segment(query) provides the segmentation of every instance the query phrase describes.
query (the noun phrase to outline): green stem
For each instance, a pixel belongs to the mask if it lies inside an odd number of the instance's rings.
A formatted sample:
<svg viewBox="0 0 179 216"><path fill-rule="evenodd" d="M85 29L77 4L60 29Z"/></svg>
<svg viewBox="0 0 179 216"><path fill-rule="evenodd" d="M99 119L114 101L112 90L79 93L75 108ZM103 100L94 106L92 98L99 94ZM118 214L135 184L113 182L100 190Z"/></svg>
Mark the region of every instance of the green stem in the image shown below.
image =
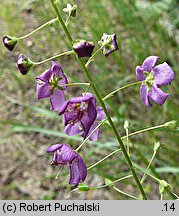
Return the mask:
<svg viewBox="0 0 179 216"><path fill-rule="evenodd" d="M121 151L121 148L120 148L116 150L106 156L94 164L87 168L87 170L89 170L96 166L111 156L115 154L120 151Z"/></svg>
<svg viewBox="0 0 179 216"><path fill-rule="evenodd" d="M145 170L137 166L133 166L138 170L141 171L155 180L160 183L161 180L154 176L152 174Z"/></svg>
<svg viewBox="0 0 179 216"><path fill-rule="evenodd" d="M103 98L103 101L109 98L110 97L111 97L116 93L124 89L132 86L141 84L143 82L139 81L137 82L131 83L117 89L113 91L107 95Z"/></svg>
<svg viewBox="0 0 179 216"><path fill-rule="evenodd" d="M154 152L151 159L150 160L150 161L146 169L148 171L152 163L154 158L155 158L157 151L154 151ZM145 180L147 176L145 173L142 177L140 182L141 182L142 185Z"/></svg>
<svg viewBox="0 0 179 216"><path fill-rule="evenodd" d="M164 124L160 124L162 125L155 126L148 128L137 131L132 133L128 134L128 136L124 136L120 139L125 139L125 138L133 136L144 132L152 130L162 128L167 126Z"/></svg>
<svg viewBox="0 0 179 216"><path fill-rule="evenodd" d="M116 187L114 185L113 188L114 189L118 192L122 194L127 196L136 200L140 200L138 198L123 191L122 191Z"/></svg>
<svg viewBox="0 0 179 216"><path fill-rule="evenodd" d="M160 184L160 183L162 180L152 175L152 174L145 170L137 166L134 166L136 169L144 173L149 176L155 180ZM178 195L177 195L169 189L165 188L167 192L172 194L178 199L179 199Z"/></svg>
<svg viewBox="0 0 179 216"><path fill-rule="evenodd" d="M163 200L163 193L161 193L160 198L160 200Z"/></svg>
<svg viewBox="0 0 179 216"><path fill-rule="evenodd" d="M87 136L81 144L75 151L79 151L81 147L83 147L88 140L96 131L97 130L105 123L107 119L105 118L104 120L100 122L96 128Z"/></svg>
<svg viewBox="0 0 179 216"><path fill-rule="evenodd" d="M129 131L127 127L126 132L127 139L126 137L127 145L127 152L130 157L130 152L129 139Z"/></svg>
<svg viewBox="0 0 179 216"><path fill-rule="evenodd" d="M132 175L128 175L128 176L123 177L112 182L108 184L97 187L93 187L89 189L91 190L95 190L104 188L109 186L113 186L111 187L120 193L134 199L138 200L138 198L134 196L123 191L122 191L113 185L116 183L124 180L125 180L125 179L133 177Z"/></svg>
<svg viewBox="0 0 179 216"><path fill-rule="evenodd" d="M92 62L94 57L103 47L102 45L99 49L94 52L94 53L89 59L85 65L87 68L91 62Z"/></svg>
<svg viewBox="0 0 179 216"><path fill-rule="evenodd" d="M60 23L63 29L64 30L67 37L71 45L73 46L73 41L71 36L68 30L63 21L58 9L55 2L53 1L55 0L50 0L53 7L57 16Z"/></svg>
<svg viewBox="0 0 179 216"><path fill-rule="evenodd" d="M125 136L121 137L122 140L126 138L131 136L136 135L143 132L155 129L157 128L166 127L165 124L161 124L163 125L160 125L144 129L138 131L128 134L128 136ZM108 155L103 158L99 161L89 167L88 170L94 167L108 158L113 155L122 150L120 148L112 152Z"/></svg>
<svg viewBox="0 0 179 216"><path fill-rule="evenodd" d="M57 58L62 56L67 55L74 54L74 51L66 51L66 52L58 54L49 58L39 62L33 62L33 65L40 65L49 61Z"/></svg>
<svg viewBox="0 0 179 216"><path fill-rule="evenodd" d="M71 11L68 15L68 16L65 22L65 26L67 27L71 16Z"/></svg>
<svg viewBox="0 0 179 216"><path fill-rule="evenodd" d="M125 158L129 166L136 183L141 194L143 198L143 199L147 199L146 195L140 182L134 168L131 160L127 153L124 145L113 122L107 109L94 82L93 81L91 76L87 68L82 60L83 59L78 58L77 55L75 55L85 74L91 84L91 86L98 100L98 101L103 109L103 110L105 113L109 123L117 139L122 151ZM53 0L50 0L55 11L59 21L70 43L73 45L73 40L67 28L64 23L56 5Z"/></svg>
<svg viewBox="0 0 179 216"><path fill-rule="evenodd" d="M91 84L89 83L66 83L68 84L59 85L62 86L70 86L83 85L89 86Z"/></svg>
<svg viewBox="0 0 179 216"><path fill-rule="evenodd" d="M53 23L59 19L57 18L55 18L45 23L36 29L29 33L23 36L16 38L19 40L24 39L39 31L43 28Z"/></svg>
<svg viewBox="0 0 179 216"><path fill-rule="evenodd" d="M125 176L114 181L111 181L110 183L100 186L94 187L90 187L90 190L94 190L101 189L106 187L111 186L116 183L124 180L130 178L134 176L131 175L127 175L129 176Z"/></svg>

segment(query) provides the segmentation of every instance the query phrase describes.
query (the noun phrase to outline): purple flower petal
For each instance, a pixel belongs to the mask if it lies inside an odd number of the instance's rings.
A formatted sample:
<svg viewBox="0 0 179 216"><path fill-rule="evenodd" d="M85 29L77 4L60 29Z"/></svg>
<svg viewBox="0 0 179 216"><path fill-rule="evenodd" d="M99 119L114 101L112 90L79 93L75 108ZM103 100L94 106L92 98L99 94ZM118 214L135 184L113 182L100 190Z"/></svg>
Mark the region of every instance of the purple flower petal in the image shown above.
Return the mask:
<svg viewBox="0 0 179 216"><path fill-rule="evenodd" d="M65 144L64 143L61 149L61 156L63 161L67 163L72 162L70 161L74 160L75 156L76 158L78 154L69 146Z"/></svg>
<svg viewBox="0 0 179 216"><path fill-rule="evenodd" d="M50 69L48 70L47 70L35 78L36 80L40 80L46 83L49 83L49 81L52 76L53 71Z"/></svg>
<svg viewBox="0 0 179 216"><path fill-rule="evenodd" d="M79 58L87 57L91 57L93 50L95 46L94 44L86 42L87 41L80 41L76 43L73 45L73 48L75 52L76 52Z"/></svg>
<svg viewBox="0 0 179 216"><path fill-rule="evenodd" d="M69 136L73 136L80 133L81 131L82 133L82 129L81 126L79 122L77 122L73 125L74 124L68 124L65 128L65 133L69 135Z"/></svg>
<svg viewBox="0 0 179 216"><path fill-rule="evenodd" d="M71 162L69 166L70 168L70 175L69 184L74 185L78 185L80 182L81 181L80 174L77 161L75 160L77 160L76 158L73 162L72 160L72 164Z"/></svg>
<svg viewBox="0 0 179 216"><path fill-rule="evenodd" d="M59 111L60 107L65 101L65 96L63 91L56 89L55 88L53 95L50 96L51 110Z"/></svg>
<svg viewBox="0 0 179 216"><path fill-rule="evenodd" d="M89 140L92 141L97 141L99 136L100 129L99 128L90 136ZM96 122L94 122L89 131L87 137L98 125L98 123Z"/></svg>
<svg viewBox="0 0 179 216"><path fill-rule="evenodd" d="M106 116L106 115L103 110L102 107L98 107L97 110L97 115L96 120L98 121L102 121Z"/></svg>
<svg viewBox="0 0 179 216"><path fill-rule="evenodd" d="M146 75L145 77L143 69L139 66L137 66L136 69L136 75L139 81L142 81L146 79Z"/></svg>
<svg viewBox="0 0 179 216"><path fill-rule="evenodd" d="M142 66L143 71L149 72L153 71L152 70L159 58L158 56L150 56L146 58L143 63Z"/></svg>
<svg viewBox="0 0 179 216"><path fill-rule="evenodd" d="M155 77L154 81L156 85L160 86L164 86L169 84L174 80L175 76L175 75L171 67L165 62L162 64L160 64L153 69L154 75L154 79Z"/></svg>
<svg viewBox="0 0 179 216"><path fill-rule="evenodd" d="M94 97L91 93L87 93L85 96L73 97L69 100L63 103L60 108L59 111L59 115L63 114L66 110L68 108L72 107L74 103L75 104L76 104L80 103L79 104L83 102L87 102L94 99Z"/></svg>
<svg viewBox="0 0 179 216"><path fill-rule="evenodd" d="M113 34L112 37L112 43L110 43L114 46L114 50L110 49L108 49L107 54L106 52L105 57L107 57L112 53L115 51L119 50L118 45L116 39L116 34ZM104 50L103 48L102 50Z"/></svg>
<svg viewBox="0 0 179 216"><path fill-rule="evenodd" d="M92 122L90 120L89 116L86 114L84 114L80 121L83 129L83 132L82 137L85 139L87 136L89 132L91 125L92 127Z"/></svg>
<svg viewBox="0 0 179 216"><path fill-rule="evenodd" d="M37 79L38 84L37 82L37 96L38 100L41 99L49 97L51 93L51 89L49 85L45 83L43 83L43 82L39 80L39 82Z"/></svg>
<svg viewBox="0 0 179 216"><path fill-rule="evenodd" d="M5 35L3 37L3 41L4 45L8 50L12 51L16 45L18 40L17 38Z"/></svg>
<svg viewBox="0 0 179 216"><path fill-rule="evenodd" d="M56 76L57 77L62 76L64 73L60 65L53 61L52 62L51 61L52 65L51 69Z"/></svg>
<svg viewBox="0 0 179 216"><path fill-rule="evenodd" d="M84 140L86 138L90 129L90 128L94 122L96 118L97 114L96 108L92 100L90 100L88 104L88 113L83 115L83 116L80 121L82 124L84 132L82 136L84 137Z"/></svg>
<svg viewBox="0 0 179 216"><path fill-rule="evenodd" d="M78 155L77 158L73 159L75 160L71 162L73 163L70 163L70 175L69 184L73 185L77 185L81 182L84 181L87 175L87 169L85 164L84 163L82 158Z"/></svg>
<svg viewBox="0 0 179 216"><path fill-rule="evenodd" d="M62 148L63 144L57 144L50 146L47 151L49 153L54 152L59 149Z"/></svg>
<svg viewBox="0 0 179 216"><path fill-rule="evenodd" d="M94 99L94 98L93 94L89 93L88 93L84 96L74 97L70 99L70 103L77 103L86 102L92 99Z"/></svg>
<svg viewBox="0 0 179 216"><path fill-rule="evenodd" d="M147 86L146 86L142 84L140 88L140 96L142 100L146 106L151 107L152 106L149 99L148 91Z"/></svg>
<svg viewBox="0 0 179 216"><path fill-rule="evenodd" d="M78 156L78 167L80 175L81 181L84 181L87 175L87 169L85 164L82 158L80 157L82 156Z"/></svg>
<svg viewBox="0 0 179 216"><path fill-rule="evenodd" d="M49 153L53 153L54 151L54 154L53 161L56 166L60 165L64 165L67 164L75 159L78 155L71 147L65 144L56 144L48 148L47 152Z"/></svg>
<svg viewBox="0 0 179 216"><path fill-rule="evenodd" d="M150 98L156 103L160 105L164 105L163 104L168 97L170 95L163 92L163 91L154 84L151 89L148 93L149 98Z"/></svg>

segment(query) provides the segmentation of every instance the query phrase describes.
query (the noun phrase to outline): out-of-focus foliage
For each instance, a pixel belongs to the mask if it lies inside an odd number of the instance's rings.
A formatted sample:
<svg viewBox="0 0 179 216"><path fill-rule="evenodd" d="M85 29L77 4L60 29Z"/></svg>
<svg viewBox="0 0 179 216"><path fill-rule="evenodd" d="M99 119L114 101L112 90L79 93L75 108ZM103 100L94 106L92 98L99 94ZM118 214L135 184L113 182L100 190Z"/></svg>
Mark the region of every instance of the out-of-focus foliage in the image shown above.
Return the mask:
<svg viewBox="0 0 179 216"><path fill-rule="evenodd" d="M35 84L34 77L50 67L50 63L35 68L26 76L20 75L16 68L16 63L19 53L27 54L32 60L37 61L47 58L54 54L68 50L70 47L58 22L19 43L14 52L8 52L4 47L0 46L1 53L0 58L0 77L1 83L0 87L1 93L0 97L1 103L0 112L1 116L0 125L1 132L0 141L1 157L0 161L1 165L0 175L3 179L0 188L2 198L10 199L23 198L57 199L63 198L66 190L65 183L61 186L57 185L63 181L63 177L59 177L58 181L54 181L54 174L58 172L49 166L51 158L45 153L48 146L58 142L65 142L75 147L79 146L81 138L77 136L70 139L64 134L61 119L56 114L49 111L49 100L37 101L35 93ZM120 50L105 58L101 53L95 58L95 62L91 64L90 70L103 96L113 90L130 82L137 81L135 74L135 67L141 64L148 55L160 55L160 63L166 61L177 74L178 50L178 33L177 0L150 1L118 0L85 0L73 1L69 3L78 5L77 18L72 18L69 27L70 31L75 39L93 40L98 48L97 42L104 32L111 34L116 33ZM169 100L161 107L155 105L149 110L141 101L139 95L139 87L137 86L117 94L106 102L121 135L126 135L122 125L127 118L130 123L129 131L135 131L139 129L163 123L172 120L178 120L178 105L179 79L177 75L175 81L164 90L170 93ZM152 171L155 175L159 175L170 183L176 193L179 187L178 157L179 145L178 133L174 130L162 129L130 138L133 161L139 164L145 168L153 152L153 143L160 140L161 148L154 161ZM0 36L7 34L14 36L21 36L31 31L38 26L55 17L54 12L49 1L31 0L8 1L2 0L0 6ZM128 168L120 152L90 171L86 183L95 186L102 183L105 178L114 180L128 174ZM85 156L85 162L89 166L112 151L118 146L110 128L107 124L102 128L99 142L87 144L80 153ZM71 81L85 81L79 66L72 57L63 57L57 60L61 65ZM98 191L91 195L87 193L80 195L72 194L73 198L127 199L116 192ZM158 185L148 177L144 188L151 199L158 199ZM131 179L117 185L119 188L132 193L136 193L135 184ZM83 89L77 87L69 88L69 93L74 96L82 93ZM68 1L59 1L59 7L62 11ZM62 17L66 19L66 13ZM165 199L170 198L166 194Z"/></svg>

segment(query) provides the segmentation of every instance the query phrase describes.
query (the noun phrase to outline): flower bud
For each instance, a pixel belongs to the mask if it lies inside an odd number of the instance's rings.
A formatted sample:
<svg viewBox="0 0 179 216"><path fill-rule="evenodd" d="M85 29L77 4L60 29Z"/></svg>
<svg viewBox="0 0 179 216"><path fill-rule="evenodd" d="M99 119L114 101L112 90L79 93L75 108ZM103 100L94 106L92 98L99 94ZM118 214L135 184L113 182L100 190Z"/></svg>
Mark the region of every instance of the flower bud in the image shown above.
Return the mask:
<svg viewBox="0 0 179 216"><path fill-rule="evenodd" d="M110 179L106 178L105 179L105 184L110 186L114 186L113 185L112 183L113 183Z"/></svg>
<svg viewBox="0 0 179 216"><path fill-rule="evenodd" d="M112 53L113 52L119 49L117 43L116 39L116 35L115 34L111 35L109 35L105 33L103 33L103 34L100 41L98 41L98 43L102 48L103 53L106 57Z"/></svg>
<svg viewBox="0 0 179 216"><path fill-rule="evenodd" d="M169 184L164 180L160 180L159 185L159 190L160 194L163 194L165 190L166 189L170 189L171 188L170 184Z"/></svg>
<svg viewBox="0 0 179 216"><path fill-rule="evenodd" d="M30 69L33 65L33 63L26 55L20 54L18 58L18 60L17 64L18 68L22 75L26 75Z"/></svg>
<svg viewBox="0 0 179 216"><path fill-rule="evenodd" d="M124 124L124 128L125 130L129 128L129 121L127 120L125 120Z"/></svg>
<svg viewBox="0 0 179 216"><path fill-rule="evenodd" d="M72 5L68 3L66 8L63 9L63 11L71 16L76 17L76 15L77 5Z"/></svg>
<svg viewBox="0 0 179 216"><path fill-rule="evenodd" d="M6 35L3 36L3 41L4 45L8 50L12 51L14 48L18 40L17 38Z"/></svg>
<svg viewBox="0 0 179 216"><path fill-rule="evenodd" d="M173 120L165 123L165 127L168 127L172 129L177 129L177 121Z"/></svg>
<svg viewBox="0 0 179 216"><path fill-rule="evenodd" d="M92 42L88 42L84 40L76 40L74 44L73 43L73 48L74 50L77 54L79 58L87 57L91 57L93 50L95 46Z"/></svg>
<svg viewBox="0 0 179 216"><path fill-rule="evenodd" d="M158 151L158 150L160 147L160 142L155 142L154 145L154 152Z"/></svg>
<svg viewBox="0 0 179 216"><path fill-rule="evenodd" d="M90 189L88 185L81 183L78 185L78 190L83 191L88 191Z"/></svg>

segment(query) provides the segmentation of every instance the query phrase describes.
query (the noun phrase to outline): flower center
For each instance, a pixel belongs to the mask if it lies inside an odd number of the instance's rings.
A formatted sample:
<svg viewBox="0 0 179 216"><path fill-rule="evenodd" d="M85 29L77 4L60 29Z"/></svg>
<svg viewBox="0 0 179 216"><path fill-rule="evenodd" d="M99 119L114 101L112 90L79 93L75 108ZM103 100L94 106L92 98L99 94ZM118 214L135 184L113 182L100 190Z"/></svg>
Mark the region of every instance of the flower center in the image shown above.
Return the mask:
<svg viewBox="0 0 179 216"><path fill-rule="evenodd" d="M67 112L72 114L72 118L68 121L68 124L72 124L73 125L79 121L80 121L80 120L87 111L88 107L88 102L82 102L80 103L74 103L69 105L66 111Z"/></svg>
<svg viewBox="0 0 179 216"><path fill-rule="evenodd" d="M144 72L145 76L146 74L146 79L145 79L144 83L147 87L149 91L150 90L154 83L154 74L152 73Z"/></svg>
<svg viewBox="0 0 179 216"><path fill-rule="evenodd" d="M51 86L52 90L52 95L56 87L57 88L60 90L63 90L62 86L59 85L59 81L62 80L63 77L61 76L57 78L55 74L53 74L49 80L49 85Z"/></svg>

